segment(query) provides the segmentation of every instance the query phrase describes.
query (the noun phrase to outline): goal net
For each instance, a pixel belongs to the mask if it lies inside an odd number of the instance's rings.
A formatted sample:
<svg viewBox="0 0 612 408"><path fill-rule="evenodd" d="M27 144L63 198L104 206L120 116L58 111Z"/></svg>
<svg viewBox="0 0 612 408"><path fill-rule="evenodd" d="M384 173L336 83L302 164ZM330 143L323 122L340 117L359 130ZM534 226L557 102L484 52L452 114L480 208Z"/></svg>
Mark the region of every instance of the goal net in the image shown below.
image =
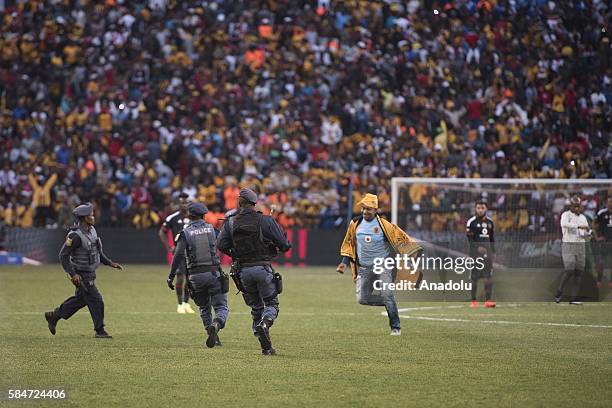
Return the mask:
<svg viewBox="0 0 612 408"><path fill-rule="evenodd" d="M392 178L392 221L421 242L426 256L443 256L458 257L467 255L469 246L466 234L466 223L474 214L476 201L486 201L488 208L487 214L494 222L496 247L493 271L496 296L498 300L550 300L563 271L560 217L567 208L571 195L578 195L581 199L584 214L593 228L599 211L606 207L606 199L612 196L612 180L604 179L461 179L431 178ZM583 277L582 292L585 298L593 300L607 298L608 261L612 260L607 254L612 254L611 243L598 242L593 237L593 243L587 243L587 269ZM425 276L442 282L458 278L469 279L469 273L458 276L451 271L439 267L425 268ZM606 285L604 290L597 290L596 280L603 278ZM457 296L465 300L466 293ZM439 295L426 297L440 299ZM445 293L445 300L451 294Z"/></svg>

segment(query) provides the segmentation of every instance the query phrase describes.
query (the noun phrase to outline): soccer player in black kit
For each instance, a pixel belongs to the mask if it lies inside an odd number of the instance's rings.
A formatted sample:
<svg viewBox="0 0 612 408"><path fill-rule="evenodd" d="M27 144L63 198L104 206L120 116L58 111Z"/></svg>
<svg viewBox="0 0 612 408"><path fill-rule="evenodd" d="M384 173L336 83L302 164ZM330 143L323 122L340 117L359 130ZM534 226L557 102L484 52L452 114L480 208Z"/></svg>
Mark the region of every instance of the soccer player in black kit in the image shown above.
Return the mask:
<svg viewBox="0 0 612 408"><path fill-rule="evenodd" d="M189 222L188 213L189 195L181 192L178 196L178 210L167 216L160 229L158 235L167 253L168 266L172 264L173 252L176 245L176 241L180 233ZM183 314L187 313L191 314L196 312L191 307L189 303L189 293L186 287L186 265L184 260L177 271L176 280L176 292L178 304L177 309L177 313ZM172 238L167 235L170 230Z"/></svg>
<svg viewBox="0 0 612 408"><path fill-rule="evenodd" d="M612 272L610 272L610 268L612 268L612 196L607 197L607 207L599 210L596 219L596 225L597 257L598 270L597 271L597 288L603 288L603 275L604 269L607 269L610 274L610 279L608 283L608 288L612 290Z"/></svg>
<svg viewBox="0 0 612 408"><path fill-rule="evenodd" d="M467 220L466 233L469 243L469 253L472 258L483 258L484 267L479 268L480 263L476 263L474 268L471 271L471 281L472 285L471 294L471 307L474 308L478 307L477 296L477 284L479 279L484 279L485 287L485 307L492 308L496 306L495 302L492 299L492 268L495 251L494 240L494 223L487 215L487 204L483 201L477 201L475 208L475 215Z"/></svg>

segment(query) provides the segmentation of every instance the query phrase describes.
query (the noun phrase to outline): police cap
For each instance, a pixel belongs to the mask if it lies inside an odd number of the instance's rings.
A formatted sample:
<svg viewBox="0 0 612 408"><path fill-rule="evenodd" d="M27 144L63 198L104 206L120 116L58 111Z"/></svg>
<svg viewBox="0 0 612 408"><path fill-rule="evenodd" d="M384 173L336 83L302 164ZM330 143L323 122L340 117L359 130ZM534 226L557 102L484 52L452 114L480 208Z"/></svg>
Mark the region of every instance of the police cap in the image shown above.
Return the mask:
<svg viewBox="0 0 612 408"><path fill-rule="evenodd" d="M93 214L93 205L90 203L86 203L78 206L73 210L73 215L77 217L84 217L89 216Z"/></svg>
<svg viewBox="0 0 612 408"><path fill-rule="evenodd" d="M201 217L208 212L206 205L196 202L192 202L188 204L188 213L193 216Z"/></svg>
<svg viewBox="0 0 612 408"><path fill-rule="evenodd" d="M240 191L239 196L240 197L253 204L257 203L257 198L258 198L256 193L250 189L246 188L242 188Z"/></svg>

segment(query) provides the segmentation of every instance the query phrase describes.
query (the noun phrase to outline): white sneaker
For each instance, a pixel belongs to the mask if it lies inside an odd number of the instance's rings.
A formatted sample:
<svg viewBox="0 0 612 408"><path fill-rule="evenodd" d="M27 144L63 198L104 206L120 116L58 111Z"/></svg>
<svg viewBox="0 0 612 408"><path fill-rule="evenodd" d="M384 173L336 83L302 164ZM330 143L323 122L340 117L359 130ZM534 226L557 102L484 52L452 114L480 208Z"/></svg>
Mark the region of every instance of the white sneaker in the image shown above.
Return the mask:
<svg viewBox="0 0 612 408"><path fill-rule="evenodd" d="M400 336L401 334L401 329L392 329L390 335L393 336Z"/></svg>
<svg viewBox="0 0 612 408"><path fill-rule="evenodd" d="M177 307L177 313L181 314L185 314L186 312L184 306L184 304L179 304Z"/></svg>
<svg viewBox="0 0 612 408"><path fill-rule="evenodd" d="M182 305L183 307L184 312L188 314L194 314L195 312L191 307L189 303L184 302Z"/></svg>

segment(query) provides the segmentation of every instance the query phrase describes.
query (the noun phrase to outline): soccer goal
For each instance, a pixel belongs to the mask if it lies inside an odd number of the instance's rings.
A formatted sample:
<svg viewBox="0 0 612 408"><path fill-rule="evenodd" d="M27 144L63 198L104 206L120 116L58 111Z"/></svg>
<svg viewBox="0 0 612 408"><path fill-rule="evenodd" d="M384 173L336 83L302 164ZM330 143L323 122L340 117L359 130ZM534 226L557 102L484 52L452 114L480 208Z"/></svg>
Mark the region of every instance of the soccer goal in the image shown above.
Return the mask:
<svg viewBox="0 0 612 408"><path fill-rule="evenodd" d="M612 179L488 179L432 178L392 178L392 221L424 244L426 252L454 256L461 256L467 253L466 223L474 214L476 201L485 201L488 207L487 215L494 223L496 247L495 271L505 279L512 273L516 276L520 274L535 276L533 272L549 272L548 281L562 270L560 216L567 208L571 195L578 195L582 200L583 213L592 225L596 219L598 211L606 207L606 199L612 196ZM602 253L612 253L609 243L593 242L590 258L591 265L590 275L595 276L599 269L606 267L599 261L607 259Z"/></svg>
<svg viewBox="0 0 612 408"><path fill-rule="evenodd" d="M392 181L392 221L404 228L416 227L420 230L433 232L446 230L460 225L460 218L469 214L477 200L487 201L490 215L499 219L500 231L510 230L545 231L547 226L551 228L555 224L554 220L566 209L566 204L571 195L579 195L582 199L585 215L593 219L600 207L605 207L607 197L612 196L612 179L505 179L427 178L394 177ZM443 222L447 228L440 228Z"/></svg>

